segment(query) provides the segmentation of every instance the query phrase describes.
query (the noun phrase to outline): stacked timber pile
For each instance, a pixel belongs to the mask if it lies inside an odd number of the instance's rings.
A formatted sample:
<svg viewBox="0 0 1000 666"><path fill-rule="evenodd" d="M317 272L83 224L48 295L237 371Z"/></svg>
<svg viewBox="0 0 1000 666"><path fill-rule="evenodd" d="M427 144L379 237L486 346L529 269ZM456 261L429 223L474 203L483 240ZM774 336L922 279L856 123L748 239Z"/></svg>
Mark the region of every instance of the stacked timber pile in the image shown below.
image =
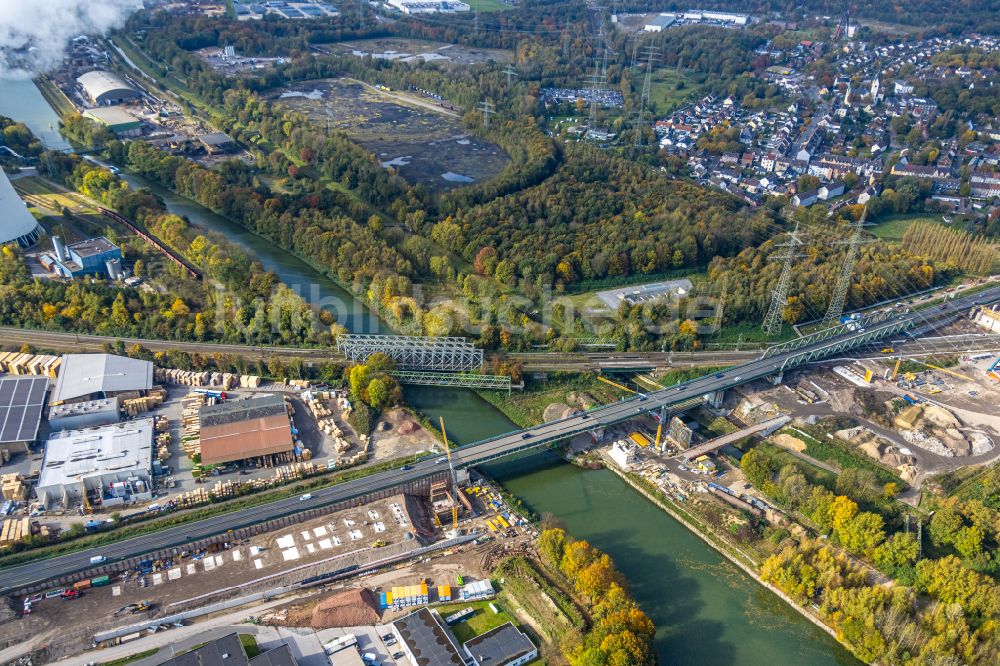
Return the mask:
<svg viewBox="0 0 1000 666"><path fill-rule="evenodd" d="M195 387L209 387L224 390L230 390L243 383L245 376L228 373L201 371L192 371L169 368L154 368L154 377L156 381L176 385ZM256 378L258 385L260 378Z"/></svg>
<svg viewBox="0 0 1000 666"><path fill-rule="evenodd" d="M176 500L179 507L185 508L207 503L213 500L230 498L245 492L251 492L265 490L310 476L317 473L321 470L313 463L296 463L276 468L273 475L269 477L250 479L246 481L235 479L219 480L209 489L202 487L197 488L179 495Z"/></svg>
<svg viewBox="0 0 1000 666"><path fill-rule="evenodd" d="M261 379L259 376L255 376L239 375L239 384L241 388L249 388L254 389L259 387L261 383Z"/></svg>
<svg viewBox="0 0 1000 666"><path fill-rule="evenodd" d="M326 402L335 399L341 399L341 391L317 391L303 393L303 398L309 411L316 420L317 426L320 430L330 435L333 439L335 451L339 453L343 453L350 449L352 445L348 440L345 434L336 423L331 410L327 407ZM346 402L346 397L342 397L343 401Z"/></svg>
<svg viewBox="0 0 1000 666"><path fill-rule="evenodd" d="M200 411L206 401L205 393L190 393L182 399L182 425L181 444L185 455L192 459L201 453L200 432Z"/></svg>
<svg viewBox="0 0 1000 666"><path fill-rule="evenodd" d="M312 383L311 380L301 379L286 379L285 382L288 385L294 388L303 389L308 389Z"/></svg>
<svg viewBox="0 0 1000 666"><path fill-rule="evenodd" d="M29 517L19 519L12 519L4 520L0 533L0 546L7 546L19 541L27 540L32 535Z"/></svg>
<svg viewBox="0 0 1000 666"><path fill-rule="evenodd" d="M17 352L0 352L0 370L15 375L26 375L45 376L56 378L61 361L61 357L48 355L39 355Z"/></svg>
<svg viewBox="0 0 1000 666"><path fill-rule="evenodd" d="M164 402L166 398L166 390L161 386L155 386L146 392L145 396L133 398L129 398L122 401L122 408L124 412L130 416L137 416L138 414L150 411Z"/></svg>
<svg viewBox="0 0 1000 666"><path fill-rule="evenodd" d="M164 462L168 460L170 456L169 446L172 440L170 432L161 432L156 436L157 456L158 460Z"/></svg>
<svg viewBox="0 0 1000 666"><path fill-rule="evenodd" d="M180 508L186 508L208 503L211 499L207 490L201 487L179 494L175 501Z"/></svg>
<svg viewBox="0 0 1000 666"><path fill-rule="evenodd" d="M2 488L2 495L4 500L21 501L27 499L27 487L23 482L21 475L16 473L9 473L0 477L0 488Z"/></svg>

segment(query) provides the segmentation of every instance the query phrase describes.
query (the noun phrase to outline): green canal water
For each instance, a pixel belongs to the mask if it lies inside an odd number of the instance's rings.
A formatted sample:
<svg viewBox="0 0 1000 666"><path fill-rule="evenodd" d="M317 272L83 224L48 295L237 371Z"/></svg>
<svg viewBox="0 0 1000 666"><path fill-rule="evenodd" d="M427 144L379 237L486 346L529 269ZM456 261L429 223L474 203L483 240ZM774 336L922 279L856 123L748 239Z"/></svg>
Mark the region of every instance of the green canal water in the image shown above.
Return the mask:
<svg viewBox="0 0 1000 666"><path fill-rule="evenodd" d="M661 664L701 666L827 666L860 664L835 641L785 605L667 515L642 498L610 471L586 471L560 463L551 453L541 453L497 465L488 470L538 513L555 515L576 538L586 539L612 556L629 581L636 600L657 626L656 647ZM164 199L171 212L188 217L193 224L223 234L255 255L263 265L315 305L334 307L340 321L354 332L390 332L374 314L333 281L270 242L192 202L130 174L123 174L133 186L147 186ZM451 439L463 444L517 429L510 420L470 390L410 386L405 391L407 402L436 421L443 415ZM56 118L31 82L0 81L0 113L32 126L48 148L65 149L66 143L47 127Z"/></svg>
<svg viewBox="0 0 1000 666"><path fill-rule="evenodd" d="M656 625L655 645L660 664L674 666L859 666L859 662L842 646L736 567L671 517L646 500L609 470L589 471L565 464L552 452L542 452L490 466L485 470L538 514L551 514L562 522L575 538L585 539L611 556L628 580L635 599ZM448 433L466 443L515 429L514 424L494 410L491 414L476 402L491 406L469 392L416 387L405 390L408 403L432 417L444 416Z"/></svg>

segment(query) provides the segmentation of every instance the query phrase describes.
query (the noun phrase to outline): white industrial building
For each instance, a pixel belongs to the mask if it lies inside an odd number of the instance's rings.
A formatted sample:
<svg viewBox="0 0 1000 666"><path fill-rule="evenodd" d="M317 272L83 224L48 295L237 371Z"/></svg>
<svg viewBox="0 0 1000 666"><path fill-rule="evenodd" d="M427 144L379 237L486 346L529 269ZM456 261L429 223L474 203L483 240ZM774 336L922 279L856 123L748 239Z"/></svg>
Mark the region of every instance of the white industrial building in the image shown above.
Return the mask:
<svg viewBox="0 0 1000 666"><path fill-rule="evenodd" d="M57 432L63 430L77 430L83 428L90 428L118 422L120 418L120 411L118 398L108 398L96 400L68 403L51 406L48 419L52 432Z"/></svg>
<svg viewBox="0 0 1000 666"><path fill-rule="evenodd" d="M633 447L622 441L614 442L614 444L609 451L610 458L622 469L628 469L636 460Z"/></svg>
<svg viewBox="0 0 1000 666"><path fill-rule="evenodd" d="M484 633L464 643L463 648L466 654L472 661L475 666L521 666L530 662L538 657L538 651L536 647L528 637L512 623L508 622Z"/></svg>
<svg viewBox="0 0 1000 666"><path fill-rule="evenodd" d="M0 167L0 244L16 243L24 249L36 243L43 230L27 208L25 204L17 194L4 171Z"/></svg>
<svg viewBox="0 0 1000 666"><path fill-rule="evenodd" d="M91 101L98 105L112 105L139 98L140 94L135 88L121 77L114 73L102 70L94 70L84 74L77 78L77 82Z"/></svg>
<svg viewBox="0 0 1000 666"><path fill-rule="evenodd" d="M677 21L677 17L672 14L661 14L647 21L644 26L644 31L649 32L660 32L669 27Z"/></svg>
<svg viewBox="0 0 1000 666"><path fill-rule="evenodd" d="M688 10L682 13L682 18L687 21L706 22L710 21L715 22L730 23L734 25L747 25L751 19L749 15L703 10Z"/></svg>
<svg viewBox="0 0 1000 666"><path fill-rule="evenodd" d="M153 362L108 354L68 354L63 356L58 375L56 386L51 399L51 404L108 398L123 395L133 394L138 397L139 392L152 388L153 380Z"/></svg>
<svg viewBox="0 0 1000 666"><path fill-rule="evenodd" d="M471 10L470 4L456 0L388 0L389 5L405 14L447 13L466 12Z"/></svg>
<svg viewBox="0 0 1000 666"><path fill-rule="evenodd" d="M141 501L152 499L151 487L154 426L152 417L90 429L65 431L53 436L46 442L41 472L36 491L37 498L47 507L60 504L68 508L88 503L93 504L98 497L103 507L122 505L126 500ZM91 497L85 500L85 493Z"/></svg>

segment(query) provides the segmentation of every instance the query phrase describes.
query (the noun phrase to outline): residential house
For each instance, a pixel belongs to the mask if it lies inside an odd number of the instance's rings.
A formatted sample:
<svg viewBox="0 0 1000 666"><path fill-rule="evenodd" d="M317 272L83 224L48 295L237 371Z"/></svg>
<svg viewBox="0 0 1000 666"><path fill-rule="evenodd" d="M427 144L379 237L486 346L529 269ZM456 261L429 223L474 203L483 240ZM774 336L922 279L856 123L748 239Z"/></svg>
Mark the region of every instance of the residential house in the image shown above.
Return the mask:
<svg viewBox="0 0 1000 666"><path fill-rule="evenodd" d="M842 182L834 182L821 186L817 191L817 197L823 201L843 195L845 191L845 184Z"/></svg>
<svg viewBox="0 0 1000 666"><path fill-rule="evenodd" d="M808 207L816 203L818 199L818 191L813 190L806 192L798 193L791 198L791 203L797 207Z"/></svg>

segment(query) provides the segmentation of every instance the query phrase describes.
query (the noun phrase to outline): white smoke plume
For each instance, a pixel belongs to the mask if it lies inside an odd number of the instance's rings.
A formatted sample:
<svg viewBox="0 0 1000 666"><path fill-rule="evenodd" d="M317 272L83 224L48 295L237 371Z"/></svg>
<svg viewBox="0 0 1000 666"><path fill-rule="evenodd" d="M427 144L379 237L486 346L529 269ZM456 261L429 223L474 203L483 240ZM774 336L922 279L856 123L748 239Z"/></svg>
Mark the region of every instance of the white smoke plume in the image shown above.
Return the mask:
<svg viewBox="0 0 1000 666"><path fill-rule="evenodd" d="M0 79L30 77L56 68L63 60L68 42L78 35L102 34L110 29L121 25L131 13L142 7L142 0L0 0Z"/></svg>

